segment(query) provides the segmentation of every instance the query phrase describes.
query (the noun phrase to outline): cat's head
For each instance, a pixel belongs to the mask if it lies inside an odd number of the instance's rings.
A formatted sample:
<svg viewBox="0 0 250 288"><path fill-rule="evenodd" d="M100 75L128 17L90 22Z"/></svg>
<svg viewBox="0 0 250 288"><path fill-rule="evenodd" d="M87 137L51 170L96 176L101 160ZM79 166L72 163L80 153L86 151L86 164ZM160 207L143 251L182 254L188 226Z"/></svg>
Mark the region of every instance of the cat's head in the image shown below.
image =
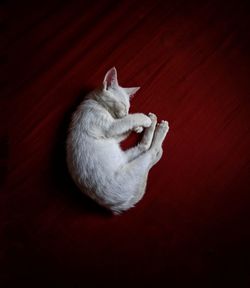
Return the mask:
<svg viewBox="0 0 250 288"><path fill-rule="evenodd" d="M133 95L138 91L140 87L122 88L124 87L119 86L117 78L117 72L115 67L112 67L106 74L104 78L103 83L102 90L99 96L99 100L102 104L110 113L114 118L120 118L124 117L128 114L130 106L130 100Z"/></svg>

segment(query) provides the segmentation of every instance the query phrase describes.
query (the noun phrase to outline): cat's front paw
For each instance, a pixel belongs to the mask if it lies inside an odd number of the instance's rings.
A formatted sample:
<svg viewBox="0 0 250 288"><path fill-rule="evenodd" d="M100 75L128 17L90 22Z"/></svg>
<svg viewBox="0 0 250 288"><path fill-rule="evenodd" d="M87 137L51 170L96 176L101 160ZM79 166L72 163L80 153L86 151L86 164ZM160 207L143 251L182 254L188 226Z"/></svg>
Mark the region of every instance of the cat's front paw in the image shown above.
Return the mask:
<svg viewBox="0 0 250 288"><path fill-rule="evenodd" d="M143 127L141 126L137 126L139 127L135 127L134 130L136 133L141 133L143 131Z"/></svg>
<svg viewBox="0 0 250 288"><path fill-rule="evenodd" d="M131 129L135 130L134 129L141 126L146 128L151 126L152 120L146 115L142 113L135 113L137 114L132 114L132 120L133 122L132 121L133 128Z"/></svg>
<svg viewBox="0 0 250 288"><path fill-rule="evenodd" d="M148 128L146 127L150 127L152 123L152 121L150 117L144 114L140 114L142 118L143 121L142 126Z"/></svg>
<svg viewBox="0 0 250 288"><path fill-rule="evenodd" d="M146 117L144 125L145 128L146 126L146 128L151 126L152 122L151 118L145 115Z"/></svg>

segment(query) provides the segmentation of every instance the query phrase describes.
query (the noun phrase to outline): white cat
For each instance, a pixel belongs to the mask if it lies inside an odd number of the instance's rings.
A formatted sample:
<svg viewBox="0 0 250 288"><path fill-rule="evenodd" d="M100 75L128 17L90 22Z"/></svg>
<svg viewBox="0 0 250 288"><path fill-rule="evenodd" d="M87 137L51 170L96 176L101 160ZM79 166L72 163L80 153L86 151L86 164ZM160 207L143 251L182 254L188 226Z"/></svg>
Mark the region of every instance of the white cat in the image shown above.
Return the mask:
<svg viewBox="0 0 250 288"><path fill-rule="evenodd" d="M67 141L67 162L70 174L81 191L106 208L117 214L134 206L143 196L145 191L148 173L152 166L158 162L162 155L162 143L169 129L167 121L163 121L158 125L156 115L151 113L147 116L141 113L128 114L130 106L130 97L140 88L123 88L118 84L116 68L112 68L106 74L101 88L95 90L88 94L86 98L79 106L72 118ZM120 147L119 143L127 137L131 131L141 132L145 127L145 130L141 141L137 146L124 151Z"/></svg>

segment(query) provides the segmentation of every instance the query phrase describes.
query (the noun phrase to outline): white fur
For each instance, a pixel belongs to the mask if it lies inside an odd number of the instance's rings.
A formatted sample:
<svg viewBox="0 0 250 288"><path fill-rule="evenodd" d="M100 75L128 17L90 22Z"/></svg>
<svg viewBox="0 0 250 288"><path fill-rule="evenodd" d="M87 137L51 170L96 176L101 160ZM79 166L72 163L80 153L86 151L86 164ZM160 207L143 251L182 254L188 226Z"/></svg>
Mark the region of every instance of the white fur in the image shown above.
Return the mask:
<svg viewBox="0 0 250 288"><path fill-rule="evenodd" d="M155 163L158 162L162 154L162 143L168 131L168 124L165 120L158 124L155 115L151 113L147 116L141 113L132 114L128 114L130 105L129 98L140 88L123 88L118 84L116 68L112 68L106 73L102 87L90 93L80 105L74 114L71 123L67 141L67 162L70 174L75 182L82 192L86 194L101 205L109 209L116 214L126 210L132 207L141 199L145 192L148 172ZM119 143L127 137L131 131L141 132L145 128L142 140L136 147L123 151L120 147Z"/></svg>

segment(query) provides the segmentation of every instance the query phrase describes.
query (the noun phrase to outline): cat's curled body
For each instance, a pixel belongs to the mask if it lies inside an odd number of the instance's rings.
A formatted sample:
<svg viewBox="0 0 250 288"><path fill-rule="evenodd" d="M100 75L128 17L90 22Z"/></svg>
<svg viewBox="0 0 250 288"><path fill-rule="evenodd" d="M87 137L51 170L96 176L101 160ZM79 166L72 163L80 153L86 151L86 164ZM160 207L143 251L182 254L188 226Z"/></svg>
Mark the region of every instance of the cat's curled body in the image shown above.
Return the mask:
<svg viewBox="0 0 250 288"><path fill-rule="evenodd" d="M141 199L144 194L149 170L161 158L162 152L162 143L168 131L168 124L165 120L158 124L155 114L150 113L149 116L140 113L132 114L128 114L130 105L129 98L140 88L123 88L119 86L117 79L117 73L114 67L106 73L102 87L91 92L79 106L73 115L67 140L67 162L69 171L74 181L82 192L86 194L101 205L107 208L116 214L126 210L132 207ZM132 130L140 132L145 128L144 134L141 141L137 146L124 151L120 147L119 143L127 137Z"/></svg>

